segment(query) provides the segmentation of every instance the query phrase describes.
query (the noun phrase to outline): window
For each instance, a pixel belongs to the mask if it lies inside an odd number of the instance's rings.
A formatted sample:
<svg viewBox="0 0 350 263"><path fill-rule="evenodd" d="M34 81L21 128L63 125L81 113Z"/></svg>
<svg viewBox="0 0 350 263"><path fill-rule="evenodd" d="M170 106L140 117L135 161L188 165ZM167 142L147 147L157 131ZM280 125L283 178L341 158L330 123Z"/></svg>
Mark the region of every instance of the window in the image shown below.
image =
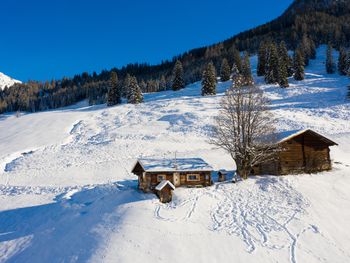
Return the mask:
<svg viewBox="0 0 350 263"><path fill-rule="evenodd" d="M158 175L157 178L158 181L160 182L164 180L166 180L166 175L162 174L163 175Z"/></svg>
<svg viewBox="0 0 350 263"><path fill-rule="evenodd" d="M198 174L188 174L187 177L187 181L200 181L200 175Z"/></svg>

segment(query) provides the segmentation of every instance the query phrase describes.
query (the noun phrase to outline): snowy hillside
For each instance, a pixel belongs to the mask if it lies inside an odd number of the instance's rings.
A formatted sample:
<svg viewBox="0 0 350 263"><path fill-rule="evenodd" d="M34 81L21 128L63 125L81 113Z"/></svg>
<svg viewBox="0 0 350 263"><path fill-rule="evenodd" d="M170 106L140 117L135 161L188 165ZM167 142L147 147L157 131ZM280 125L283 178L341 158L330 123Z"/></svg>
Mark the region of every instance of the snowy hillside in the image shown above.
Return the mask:
<svg viewBox="0 0 350 263"><path fill-rule="evenodd" d="M195 83L178 92L169 91L145 95L145 103L136 106L127 104L110 108L104 106L87 106L85 102L63 109L32 114L23 114L18 118L12 114L0 115L0 262L209 262L350 262L350 231L348 226L350 219L350 105L347 95L349 78L325 74L325 47L318 49L317 60L312 61L306 71L306 80L301 82L291 81L291 88L283 89L273 85L262 85L262 79L255 79L272 101L272 109L279 121L278 129L282 131L309 128L328 136L340 145L331 149L331 157L335 161L333 171L318 174L280 177L253 177L237 184L217 182L214 186L198 189L176 188L171 204L161 204L155 195L138 192L136 177L129 172L137 157L172 157L176 151L178 157L201 157L216 169L234 170L234 164L228 155L209 144L207 138L213 119L218 110L220 98L231 83L219 83L217 97L200 97L200 83ZM252 57L252 67L256 68L256 58Z"/></svg>
<svg viewBox="0 0 350 263"><path fill-rule="evenodd" d="M6 86L9 87L16 83L21 83L20 81L13 79L6 75L0 72L0 89L4 89Z"/></svg>

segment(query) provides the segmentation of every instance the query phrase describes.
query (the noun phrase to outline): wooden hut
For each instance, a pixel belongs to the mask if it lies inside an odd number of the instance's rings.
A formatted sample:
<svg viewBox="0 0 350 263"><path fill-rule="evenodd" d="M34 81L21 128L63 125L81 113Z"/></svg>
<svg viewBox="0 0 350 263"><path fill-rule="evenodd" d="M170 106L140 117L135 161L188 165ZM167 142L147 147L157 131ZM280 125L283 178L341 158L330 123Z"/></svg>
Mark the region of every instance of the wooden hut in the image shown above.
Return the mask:
<svg viewBox="0 0 350 263"><path fill-rule="evenodd" d="M220 170L218 173L218 182L223 182L227 180L228 172L225 170Z"/></svg>
<svg viewBox="0 0 350 263"><path fill-rule="evenodd" d="M330 170L332 167L330 155L330 147L338 144L314 131L307 129L308 130L295 131L282 133L280 134L278 143L281 147L281 151L278 153L275 161L264 163L254 168L253 174L264 174L281 175L307 173L312 173Z"/></svg>
<svg viewBox="0 0 350 263"><path fill-rule="evenodd" d="M175 186L169 181L168 180L164 180L158 184L155 188L156 193L162 203L166 203L171 202L172 198L172 191L175 190Z"/></svg>
<svg viewBox="0 0 350 263"><path fill-rule="evenodd" d="M211 185L211 175L213 168L201 158L188 158L166 159L151 159L141 158L143 159L138 159L131 172L138 176L138 185L140 189L146 192L154 192L157 185L164 180L170 181L175 187L184 186L190 186L194 187L201 186L207 186Z"/></svg>

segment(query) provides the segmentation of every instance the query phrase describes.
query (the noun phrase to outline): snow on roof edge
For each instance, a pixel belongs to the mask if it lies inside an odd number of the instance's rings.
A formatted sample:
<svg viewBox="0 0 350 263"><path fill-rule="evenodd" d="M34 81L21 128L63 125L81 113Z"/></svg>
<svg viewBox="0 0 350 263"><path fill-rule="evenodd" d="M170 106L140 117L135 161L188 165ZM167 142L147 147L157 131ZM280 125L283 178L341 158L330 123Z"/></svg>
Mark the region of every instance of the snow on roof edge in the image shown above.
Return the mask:
<svg viewBox="0 0 350 263"><path fill-rule="evenodd" d="M278 143L282 143L287 141L300 135L304 133L309 131L314 133L324 138L330 142L334 143L334 145L338 145L337 143L328 138L322 134L318 132L314 131L313 130L308 128L309 129L302 129L294 132L285 137L284 137L279 140L278 139Z"/></svg>
<svg viewBox="0 0 350 263"><path fill-rule="evenodd" d="M156 190L160 191L167 185L168 185L174 190L175 190L175 186L168 180L164 180L160 182L155 188Z"/></svg>

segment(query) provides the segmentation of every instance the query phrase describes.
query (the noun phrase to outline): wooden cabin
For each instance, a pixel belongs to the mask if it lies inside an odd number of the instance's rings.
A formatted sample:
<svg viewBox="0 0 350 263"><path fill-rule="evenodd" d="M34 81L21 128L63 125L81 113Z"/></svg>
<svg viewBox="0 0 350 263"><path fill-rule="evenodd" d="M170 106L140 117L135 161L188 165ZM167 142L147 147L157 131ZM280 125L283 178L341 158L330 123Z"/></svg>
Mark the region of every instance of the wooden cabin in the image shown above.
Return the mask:
<svg viewBox="0 0 350 263"><path fill-rule="evenodd" d="M213 168L207 163L203 159L197 158L157 159L138 159L131 172L138 176L138 187L145 192L154 192L157 185L164 180L168 180L176 187L182 186L195 187L201 186L202 187L209 186L212 184L211 175Z"/></svg>
<svg viewBox="0 0 350 263"><path fill-rule="evenodd" d="M169 181L168 180L164 180L158 184L155 189L157 195L162 203L167 203L172 201L172 191L175 190L175 186Z"/></svg>
<svg viewBox="0 0 350 263"><path fill-rule="evenodd" d="M225 170L220 170L218 173L218 182L223 182L227 180L228 172Z"/></svg>
<svg viewBox="0 0 350 263"><path fill-rule="evenodd" d="M307 129L307 130L287 132L280 134L278 143L281 147L281 151L277 155L276 161L264 163L254 168L253 174L262 174L281 175L307 173L312 173L330 170L332 169L332 165L330 155L330 146L334 146L338 144L314 131Z"/></svg>

